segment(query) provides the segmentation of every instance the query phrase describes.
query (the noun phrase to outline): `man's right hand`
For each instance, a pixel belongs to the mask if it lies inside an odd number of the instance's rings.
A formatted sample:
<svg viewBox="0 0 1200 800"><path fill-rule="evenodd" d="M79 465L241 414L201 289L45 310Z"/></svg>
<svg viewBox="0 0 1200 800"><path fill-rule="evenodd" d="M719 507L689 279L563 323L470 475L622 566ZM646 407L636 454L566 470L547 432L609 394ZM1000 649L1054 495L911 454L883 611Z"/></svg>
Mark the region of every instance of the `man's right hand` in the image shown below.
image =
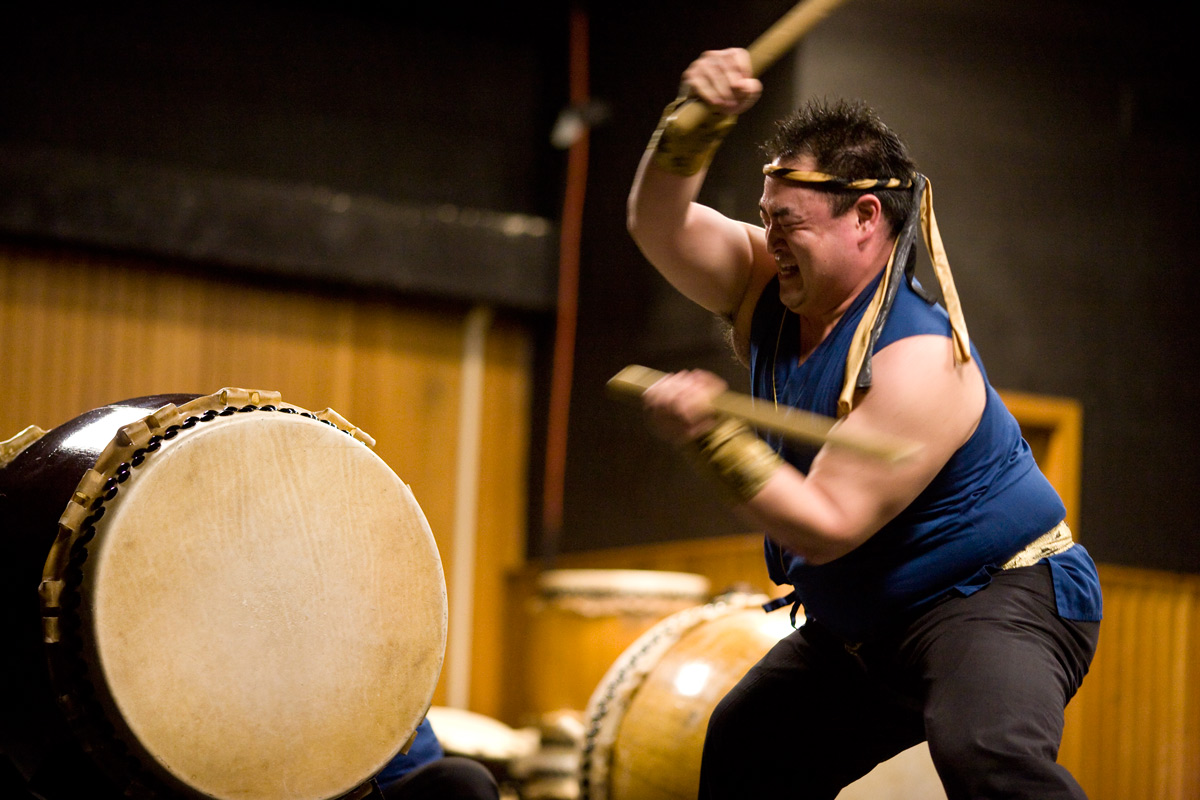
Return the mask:
<svg viewBox="0 0 1200 800"><path fill-rule="evenodd" d="M697 97L716 110L731 115L739 115L754 106L762 92L762 84L757 78L753 77L749 52L741 48L729 48L724 50L706 51L689 65L682 75L683 87L688 93Z"/></svg>
<svg viewBox="0 0 1200 800"><path fill-rule="evenodd" d="M719 418L712 406L712 399L729 389L727 383L717 375L703 370L687 370L666 375L645 391L642 396L650 427L662 439L677 446L682 446L696 439L713 428Z"/></svg>

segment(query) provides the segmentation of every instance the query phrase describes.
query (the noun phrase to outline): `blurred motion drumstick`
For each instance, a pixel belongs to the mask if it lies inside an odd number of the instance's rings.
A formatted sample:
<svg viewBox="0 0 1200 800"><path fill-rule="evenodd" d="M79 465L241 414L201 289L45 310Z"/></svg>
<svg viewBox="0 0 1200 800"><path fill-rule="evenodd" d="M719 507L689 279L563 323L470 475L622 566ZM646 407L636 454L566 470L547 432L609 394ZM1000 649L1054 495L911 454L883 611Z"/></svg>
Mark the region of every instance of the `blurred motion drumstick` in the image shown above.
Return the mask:
<svg viewBox="0 0 1200 800"><path fill-rule="evenodd" d="M833 429L835 419L792 408L783 411L740 393L727 391L712 399L712 406L715 411L741 420L799 442L815 445L827 444L846 448L862 454L892 462L898 462L912 455L920 449L920 444L881 434L868 436ZM623 369L608 381L607 386L613 393L628 397L638 397L667 374L641 365L630 365Z"/></svg>

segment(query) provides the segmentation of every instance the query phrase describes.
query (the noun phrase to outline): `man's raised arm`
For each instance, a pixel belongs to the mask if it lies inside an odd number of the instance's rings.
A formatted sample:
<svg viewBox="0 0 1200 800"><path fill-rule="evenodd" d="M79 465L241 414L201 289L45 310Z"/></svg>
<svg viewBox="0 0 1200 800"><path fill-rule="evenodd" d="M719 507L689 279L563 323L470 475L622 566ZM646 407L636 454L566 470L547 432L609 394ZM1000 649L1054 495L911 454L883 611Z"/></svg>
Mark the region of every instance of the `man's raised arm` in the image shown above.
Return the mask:
<svg viewBox="0 0 1200 800"><path fill-rule="evenodd" d="M639 165L628 200L627 227L644 255L673 286L700 306L734 320L745 303L752 286L762 284L753 278L773 272L760 227L732 220L696 201L709 164L726 131L740 114L755 104L761 92L761 83L751 76L749 54L740 48L705 52L684 71L681 93L684 99L669 105ZM668 122L680 102L706 102L714 111L692 132L679 133Z"/></svg>

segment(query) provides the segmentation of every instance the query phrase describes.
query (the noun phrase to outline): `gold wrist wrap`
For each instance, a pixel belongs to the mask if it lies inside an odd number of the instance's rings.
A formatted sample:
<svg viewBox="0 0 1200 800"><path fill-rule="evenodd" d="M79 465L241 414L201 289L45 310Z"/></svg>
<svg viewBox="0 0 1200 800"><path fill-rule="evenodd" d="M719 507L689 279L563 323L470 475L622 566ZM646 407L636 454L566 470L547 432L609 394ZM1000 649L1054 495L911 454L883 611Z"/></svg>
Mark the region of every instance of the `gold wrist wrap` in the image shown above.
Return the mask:
<svg viewBox="0 0 1200 800"><path fill-rule="evenodd" d="M738 503L748 502L758 493L784 461L742 421L728 418L718 423L716 427L690 444L688 450L698 470L712 477L732 495L732 499Z"/></svg>
<svg viewBox="0 0 1200 800"><path fill-rule="evenodd" d="M701 123L691 131L682 132L673 124L678 110L688 102L702 102L682 95L667 105L647 149L653 152L653 163L658 167L673 174L686 177L694 175L707 167L728 131L735 125L737 117L710 110Z"/></svg>

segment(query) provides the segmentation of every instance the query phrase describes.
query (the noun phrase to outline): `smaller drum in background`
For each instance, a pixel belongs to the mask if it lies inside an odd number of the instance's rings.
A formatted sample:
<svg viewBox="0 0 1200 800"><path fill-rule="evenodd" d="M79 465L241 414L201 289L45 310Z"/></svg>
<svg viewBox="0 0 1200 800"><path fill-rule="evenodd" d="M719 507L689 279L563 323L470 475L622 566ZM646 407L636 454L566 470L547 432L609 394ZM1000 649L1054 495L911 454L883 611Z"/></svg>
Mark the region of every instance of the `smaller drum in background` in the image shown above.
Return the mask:
<svg viewBox="0 0 1200 800"><path fill-rule="evenodd" d="M708 720L717 703L766 652L792 630L787 611L765 614L761 607L766 595L729 594L706 605L681 611L654 625L622 653L597 685L585 712L586 737L581 758L581 797L587 800L690 800L698 796L700 759Z"/></svg>
<svg viewBox="0 0 1200 800"><path fill-rule="evenodd" d="M524 675L525 701L522 712L535 716L564 709L582 710L605 671L632 642L659 621L682 610L706 602L709 596L710 582L705 576L688 573L646 570L566 569L545 571L538 576L537 593L530 605L527 647L524 655L528 660Z"/></svg>

